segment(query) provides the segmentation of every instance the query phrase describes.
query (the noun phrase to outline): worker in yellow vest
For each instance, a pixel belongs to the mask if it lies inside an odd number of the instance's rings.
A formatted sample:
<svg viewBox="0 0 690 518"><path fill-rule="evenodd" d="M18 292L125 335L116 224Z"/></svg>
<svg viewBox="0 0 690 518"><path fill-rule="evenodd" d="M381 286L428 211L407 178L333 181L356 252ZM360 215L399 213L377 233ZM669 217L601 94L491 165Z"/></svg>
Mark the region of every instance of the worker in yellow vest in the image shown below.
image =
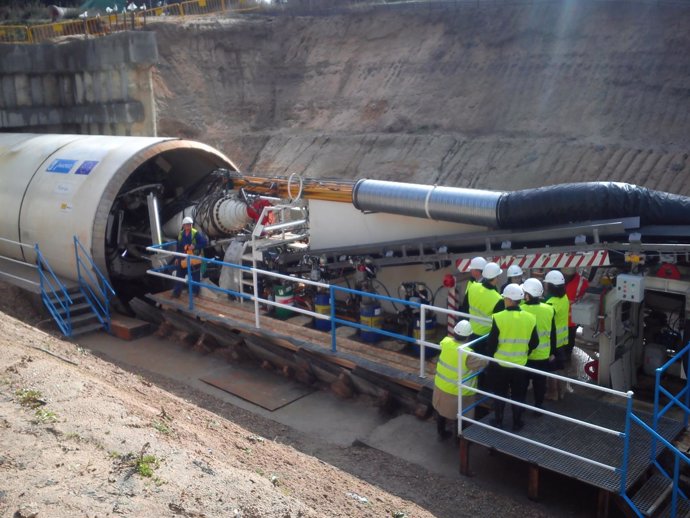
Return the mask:
<svg viewBox="0 0 690 518"><path fill-rule="evenodd" d="M535 278L528 278L522 285L525 298L521 305L522 310L534 315L536 319L537 331L539 338L539 344L528 356L527 366L542 371L551 371L555 360L556 346L556 335L555 312L552 306L540 301L544 290L541 282ZM537 408L543 408L543 404L546 390L546 379L544 375L528 372L527 375L528 381L532 381L534 397L534 403ZM543 416L542 412L535 411L535 417Z"/></svg>
<svg viewBox="0 0 690 518"><path fill-rule="evenodd" d="M501 293L508 284L514 283L520 285L523 283L523 277L524 273L521 267L517 264L513 264L508 267L507 272L507 281L501 288Z"/></svg>
<svg viewBox="0 0 690 518"><path fill-rule="evenodd" d="M481 283L482 279L482 271L487 262L483 257L478 256L472 259L467 269L463 270L458 270L462 273L469 273L470 277L466 283L463 300L458 309L460 311L466 313L468 312L468 290L473 283Z"/></svg>
<svg viewBox="0 0 690 518"><path fill-rule="evenodd" d="M484 367L487 362L478 357L459 352L458 347L468 342L472 329L469 320L462 320L454 327L454 337L447 336L440 342L441 350L436 367L432 404L436 412L438 438L442 440L451 436L456 427L456 422L458 411L458 362L460 357L462 358L464 376L468 376ZM476 392L469 387L463 387L461 395L463 410L475 402ZM470 409L463 415L474 419L474 409ZM477 387L477 378L467 381L468 385ZM446 428L449 422L451 423L450 430Z"/></svg>
<svg viewBox="0 0 690 518"><path fill-rule="evenodd" d="M198 256L202 255L203 249L207 246L208 242L202 233L193 227L194 222L191 217L187 216L182 219L182 227L178 236L177 243L177 252ZM175 261L176 269L176 276L180 278L184 278L188 272L187 258L176 257ZM192 280L196 282L200 282L201 270L202 263L201 259L191 258L191 270ZM176 281L172 293L172 298L178 298L182 290L184 283ZM200 290L199 285L193 285L192 289L193 295L198 295Z"/></svg>
<svg viewBox="0 0 690 518"><path fill-rule="evenodd" d="M486 259L480 256L473 258L470 262L468 269L471 276L470 282L481 282L482 276L482 272L487 263Z"/></svg>
<svg viewBox="0 0 690 518"><path fill-rule="evenodd" d="M503 310L505 306L502 298L497 288L499 281L499 276L504 272L497 263L489 262L484 267L482 271L482 283L477 282L470 284L467 292L467 301L468 313L472 316L480 317L490 319L493 314ZM471 324L473 332L472 338L477 338L486 335L491 330L491 324L472 319Z"/></svg>
<svg viewBox="0 0 690 518"><path fill-rule="evenodd" d="M539 342L535 316L520 309L520 302L525 297L522 288L516 284L509 284L504 290L502 295L505 302L505 309L493 315L491 329L487 338L485 354L499 361L490 363L487 369L487 378L491 391L497 395L523 404L526 398L527 382L526 371L515 366L526 366L530 353L538 346ZM492 426L502 428L505 403L494 399L494 417L491 421ZM512 404L513 431L519 431L525 425L521 418L523 408Z"/></svg>
<svg viewBox="0 0 690 518"><path fill-rule="evenodd" d="M565 368L565 364L568 358L568 326L570 306L565 287L565 279L562 273L557 270L552 270L545 275L544 280L545 288L547 295L545 302L553 307L555 312L556 338L556 349L554 370L562 372ZM549 378L547 385L547 391L546 398L553 400L562 400L565 392L565 382Z"/></svg>

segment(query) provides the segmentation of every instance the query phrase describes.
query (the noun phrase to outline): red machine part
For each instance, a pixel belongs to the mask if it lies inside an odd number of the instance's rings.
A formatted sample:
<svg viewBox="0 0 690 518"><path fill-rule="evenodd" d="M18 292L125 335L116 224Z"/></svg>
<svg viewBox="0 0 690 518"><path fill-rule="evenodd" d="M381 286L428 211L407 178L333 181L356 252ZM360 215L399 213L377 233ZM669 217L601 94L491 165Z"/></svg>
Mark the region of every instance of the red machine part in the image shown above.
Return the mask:
<svg viewBox="0 0 690 518"><path fill-rule="evenodd" d="M264 208L272 205L268 200L261 199L257 199L253 204L247 207L247 215L253 220L258 222L259 219ZM268 214L260 224L270 224L272 221L272 214Z"/></svg>
<svg viewBox="0 0 690 518"><path fill-rule="evenodd" d="M678 269L674 264L666 263L662 263L657 271L656 276L662 278L675 280L679 280L681 277L680 273Z"/></svg>
<svg viewBox="0 0 690 518"><path fill-rule="evenodd" d="M599 364L598 360L592 360L584 365L584 370L587 375L594 381L598 381L598 368Z"/></svg>

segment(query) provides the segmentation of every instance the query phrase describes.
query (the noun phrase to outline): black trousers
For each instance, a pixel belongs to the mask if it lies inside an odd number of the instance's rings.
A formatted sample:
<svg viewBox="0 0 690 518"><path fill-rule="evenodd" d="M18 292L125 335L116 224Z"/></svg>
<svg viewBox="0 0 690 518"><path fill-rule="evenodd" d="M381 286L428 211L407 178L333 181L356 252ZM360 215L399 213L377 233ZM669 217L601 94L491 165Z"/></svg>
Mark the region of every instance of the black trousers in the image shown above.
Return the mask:
<svg viewBox="0 0 690 518"><path fill-rule="evenodd" d="M499 396L512 399L514 401L524 403L526 399L526 394L528 383L527 373L521 369L509 367L504 367L492 362L487 370L487 374L488 382L492 392ZM523 408L513 405L512 410L514 420L519 420ZM495 400L495 407L501 414L505 404L503 401Z"/></svg>
<svg viewBox="0 0 690 518"><path fill-rule="evenodd" d="M568 343L566 347L566 351L567 359L570 359L574 348L577 329L577 325L568 327Z"/></svg>
<svg viewBox="0 0 690 518"><path fill-rule="evenodd" d="M527 374L527 385L531 379L534 393L534 402L536 407L542 408L546 391L546 377L539 374L528 372ZM528 360L527 366L536 369L544 371L550 371L548 358L544 360Z"/></svg>
<svg viewBox="0 0 690 518"><path fill-rule="evenodd" d="M200 266L192 266L192 280L196 282L200 282ZM182 268L179 264L176 269L176 277L183 279L187 275L188 271L187 267ZM187 287L183 282L175 281L173 289L173 293L177 295L181 293L182 289ZM194 295L198 295L200 291L200 287L196 284L192 289Z"/></svg>

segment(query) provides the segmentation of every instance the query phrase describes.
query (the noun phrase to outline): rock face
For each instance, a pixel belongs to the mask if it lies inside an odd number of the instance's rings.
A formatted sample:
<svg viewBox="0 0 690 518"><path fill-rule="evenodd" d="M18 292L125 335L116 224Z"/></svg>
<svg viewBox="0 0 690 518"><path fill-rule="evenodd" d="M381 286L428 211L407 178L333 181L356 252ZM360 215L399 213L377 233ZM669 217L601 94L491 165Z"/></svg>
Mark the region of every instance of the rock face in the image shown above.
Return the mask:
<svg viewBox="0 0 690 518"><path fill-rule="evenodd" d="M618 180L688 195L690 183L683 182L690 168L687 158L690 123L690 64L684 52L690 45L690 12L681 5L635 2L623 3L555 1L546 3L504 4L437 2L328 11L294 17L288 10L272 14L192 20L184 24L161 23L150 27L157 32L161 59L155 80L160 134L192 137L222 148L244 171L260 174L301 174L314 177L376 178L494 189L514 189L573 181Z"/></svg>

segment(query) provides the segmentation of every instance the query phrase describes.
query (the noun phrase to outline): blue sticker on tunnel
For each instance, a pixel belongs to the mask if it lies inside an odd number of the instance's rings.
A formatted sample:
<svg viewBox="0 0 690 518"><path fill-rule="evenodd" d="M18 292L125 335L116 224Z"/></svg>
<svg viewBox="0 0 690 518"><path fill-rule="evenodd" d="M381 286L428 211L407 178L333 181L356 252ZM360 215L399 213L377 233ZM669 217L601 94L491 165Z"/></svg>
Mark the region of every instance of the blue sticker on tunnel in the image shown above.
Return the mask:
<svg viewBox="0 0 690 518"><path fill-rule="evenodd" d="M55 173L66 174L70 172L73 167L77 162L77 160L57 159L51 162L46 171L51 173Z"/></svg>
<svg viewBox="0 0 690 518"><path fill-rule="evenodd" d="M84 161L75 172L76 175L88 175L95 167L99 162L100 161Z"/></svg>

